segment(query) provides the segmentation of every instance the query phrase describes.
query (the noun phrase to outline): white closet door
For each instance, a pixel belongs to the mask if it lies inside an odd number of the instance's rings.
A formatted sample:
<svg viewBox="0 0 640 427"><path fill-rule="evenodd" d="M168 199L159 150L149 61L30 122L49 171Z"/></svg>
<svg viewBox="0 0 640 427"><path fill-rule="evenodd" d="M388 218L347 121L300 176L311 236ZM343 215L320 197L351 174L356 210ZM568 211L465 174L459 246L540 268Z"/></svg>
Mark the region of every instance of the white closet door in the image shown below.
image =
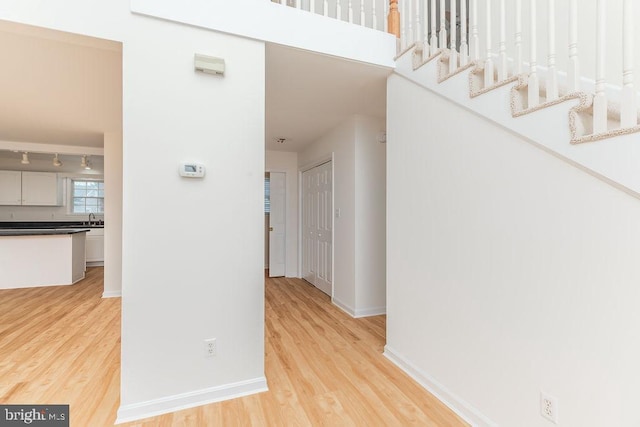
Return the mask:
<svg viewBox="0 0 640 427"><path fill-rule="evenodd" d="M303 222L302 231L303 235L302 242L302 257L303 261L302 272L302 277L313 285L315 281L317 267L316 256L316 219L314 213L315 199L314 195L316 186L314 182L315 175L311 169L303 173L302 183L303 187L302 198L303 215L302 218Z"/></svg>
<svg viewBox="0 0 640 427"><path fill-rule="evenodd" d="M333 211L332 196L332 165L330 161L303 173L303 278L327 294L332 295L332 271L333 267L332 244Z"/></svg>

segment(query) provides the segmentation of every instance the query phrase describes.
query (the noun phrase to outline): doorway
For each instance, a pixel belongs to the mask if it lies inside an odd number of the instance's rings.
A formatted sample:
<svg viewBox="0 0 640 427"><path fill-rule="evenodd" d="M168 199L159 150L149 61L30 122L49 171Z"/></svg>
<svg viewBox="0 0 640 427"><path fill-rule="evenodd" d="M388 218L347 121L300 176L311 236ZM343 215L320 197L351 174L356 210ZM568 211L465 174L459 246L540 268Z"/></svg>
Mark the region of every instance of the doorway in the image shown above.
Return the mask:
<svg viewBox="0 0 640 427"><path fill-rule="evenodd" d="M332 297L333 253L333 204L332 179L333 173L332 162L328 161L302 173L302 277L326 294Z"/></svg>
<svg viewBox="0 0 640 427"><path fill-rule="evenodd" d="M265 175L265 262L268 272L268 277L281 277L285 275L286 249L286 174L282 172L267 172Z"/></svg>

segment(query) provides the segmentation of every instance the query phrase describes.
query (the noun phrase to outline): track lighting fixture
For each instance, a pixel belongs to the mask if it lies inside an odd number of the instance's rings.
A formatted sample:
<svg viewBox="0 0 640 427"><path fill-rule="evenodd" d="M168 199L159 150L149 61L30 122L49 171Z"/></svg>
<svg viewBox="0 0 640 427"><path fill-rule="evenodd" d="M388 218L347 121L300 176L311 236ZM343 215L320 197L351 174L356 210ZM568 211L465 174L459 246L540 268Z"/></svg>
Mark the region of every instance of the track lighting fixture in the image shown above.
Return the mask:
<svg viewBox="0 0 640 427"><path fill-rule="evenodd" d="M59 160L58 155L56 152L53 159L53 165L57 167L60 167L62 164L63 163Z"/></svg>
<svg viewBox="0 0 640 427"><path fill-rule="evenodd" d="M83 155L81 161L81 167L82 167L87 170L90 170L91 168L90 162L87 157L87 155Z"/></svg>
<svg viewBox="0 0 640 427"><path fill-rule="evenodd" d="M28 157L28 153L27 152L23 152L22 157L21 164L30 164L30 161Z"/></svg>

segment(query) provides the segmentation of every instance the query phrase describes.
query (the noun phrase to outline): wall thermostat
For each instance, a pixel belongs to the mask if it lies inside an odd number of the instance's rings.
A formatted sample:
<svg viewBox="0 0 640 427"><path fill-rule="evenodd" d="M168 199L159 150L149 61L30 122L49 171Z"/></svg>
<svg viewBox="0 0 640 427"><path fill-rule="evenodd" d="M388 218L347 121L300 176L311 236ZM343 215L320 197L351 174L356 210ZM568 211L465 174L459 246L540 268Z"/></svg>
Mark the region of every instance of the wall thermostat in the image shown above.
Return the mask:
<svg viewBox="0 0 640 427"><path fill-rule="evenodd" d="M181 163L179 167L179 172L180 176L191 178L200 178L204 177L205 173L205 169L204 165L196 163Z"/></svg>

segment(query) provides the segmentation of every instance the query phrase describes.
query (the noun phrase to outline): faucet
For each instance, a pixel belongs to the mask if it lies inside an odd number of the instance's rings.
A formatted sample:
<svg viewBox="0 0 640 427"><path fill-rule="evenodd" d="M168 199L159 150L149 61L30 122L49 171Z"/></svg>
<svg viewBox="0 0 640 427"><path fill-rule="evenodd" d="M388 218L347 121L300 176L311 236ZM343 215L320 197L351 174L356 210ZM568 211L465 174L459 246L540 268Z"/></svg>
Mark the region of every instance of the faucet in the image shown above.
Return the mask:
<svg viewBox="0 0 640 427"><path fill-rule="evenodd" d="M96 218L94 213L92 212L90 213L89 214L88 225L91 226L92 224L92 216L94 221L95 221L95 217Z"/></svg>

